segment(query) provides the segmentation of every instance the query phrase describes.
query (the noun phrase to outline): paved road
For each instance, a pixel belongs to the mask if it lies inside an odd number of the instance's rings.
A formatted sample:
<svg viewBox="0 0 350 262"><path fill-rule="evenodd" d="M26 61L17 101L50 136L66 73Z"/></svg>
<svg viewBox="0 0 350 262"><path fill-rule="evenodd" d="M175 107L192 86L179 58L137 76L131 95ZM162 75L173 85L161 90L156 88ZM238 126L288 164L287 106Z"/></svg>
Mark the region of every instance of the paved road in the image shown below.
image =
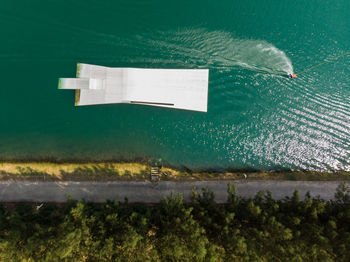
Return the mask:
<svg viewBox="0 0 350 262"><path fill-rule="evenodd" d="M74 199L84 199L88 201L99 202L103 202L106 200L116 200L123 201L126 196L130 202L141 202L154 203L158 202L173 191L184 195L184 199L188 202L192 187L199 189L207 187L216 194L216 202L225 202L227 198L227 184L229 181L207 181L185 182L159 182L157 185L150 182L74 182L70 181L62 182L44 182L22 181L0 181L0 202L32 201L37 202L65 202L70 195ZM318 195L322 198L328 200L334 197L335 190L340 182L322 182L300 181L232 181L237 187L237 195L244 197L253 197L258 191L265 190L269 190L275 199L281 199L287 195L291 196L294 190L298 189L302 198L308 190L313 197Z"/></svg>

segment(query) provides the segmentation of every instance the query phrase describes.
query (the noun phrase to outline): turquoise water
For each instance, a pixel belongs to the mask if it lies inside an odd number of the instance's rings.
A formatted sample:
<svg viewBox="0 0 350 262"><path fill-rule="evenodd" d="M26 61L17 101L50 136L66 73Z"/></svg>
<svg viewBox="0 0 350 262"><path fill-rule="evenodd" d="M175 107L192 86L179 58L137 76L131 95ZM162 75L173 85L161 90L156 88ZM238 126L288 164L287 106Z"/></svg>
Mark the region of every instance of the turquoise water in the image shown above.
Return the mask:
<svg viewBox="0 0 350 262"><path fill-rule="evenodd" d="M289 79L283 76L292 72L300 72L313 65L341 54L350 51L350 2L345 0L333 1L320 0L302 1L231 1L91 1L6 1L0 7L1 34L0 51L0 66L2 78L0 90L0 158L8 160L29 159L85 159L106 160L110 159L159 158L171 165L197 168L262 169L350 170L350 59L349 55L300 75L298 79ZM119 67L174 68L210 68L208 112L202 113L134 105L109 105L82 107L74 107L74 92L57 89L58 77L75 77L77 62Z"/></svg>

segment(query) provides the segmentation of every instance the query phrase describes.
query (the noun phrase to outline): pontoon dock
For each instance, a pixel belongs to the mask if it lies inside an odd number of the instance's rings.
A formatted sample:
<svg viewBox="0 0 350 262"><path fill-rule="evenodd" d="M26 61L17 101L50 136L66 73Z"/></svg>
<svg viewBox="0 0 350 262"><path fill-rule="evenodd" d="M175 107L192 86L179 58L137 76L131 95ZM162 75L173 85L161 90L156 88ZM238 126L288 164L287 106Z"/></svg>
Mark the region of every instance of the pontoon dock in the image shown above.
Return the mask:
<svg viewBox="0 0 350 262"><path fill-rule="evenodd" d="M79 63L77 66L77 78L59 78L59 89L76 89L76 95L75 105L90 105L116 103L130 103L181 109L206 112L207 110L209 69L150 69L128 68L115 68Z"/></svg>

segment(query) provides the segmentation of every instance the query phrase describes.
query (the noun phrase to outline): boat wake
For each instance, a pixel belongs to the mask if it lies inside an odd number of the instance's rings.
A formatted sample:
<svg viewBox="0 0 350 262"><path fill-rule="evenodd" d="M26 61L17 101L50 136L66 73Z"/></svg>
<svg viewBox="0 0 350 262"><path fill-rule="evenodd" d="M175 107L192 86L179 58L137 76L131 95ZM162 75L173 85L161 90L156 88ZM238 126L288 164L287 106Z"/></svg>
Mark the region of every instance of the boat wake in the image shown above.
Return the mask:
<svg viewBox="0 0 350 262"><path fill-rule="evenodd" d="M76 49L72 48L61 53L54 54L50 51L46 54L36 53L42 48L36 43L28 42L28 46L34 48L31 56L22 56L20 52L11 54L5 53L0 53L0 58L14 61L27 60L61 61L72 60L94 64L103 64L111 66L128 66L190 68L218 68L230 70L234 67L243 68L254 71L280 75L287 75L293 73L292 63L285 53L266 41L234 38L231 33L223 31L209 31L203 28L185 28L174 31L148 31L133 35L128 34L122 35L109 34L60 23L52 22L52 26L66 31L73 36L78 35L82 39L89 41L90 45L77 45ZM51 45L59 47L56 42Z"/></svg>
<svg viewBox="0 0 350 262"><path fill-rule="evenodd" d="M214 31L210 32L204 29L186 29L186 30L163 32L154 32L136 36L134 40L138 42L139 49L141 45L144 50L142 58L138 57L138 59L142 59L146 62L156 62L165 64L169 63L174 63L178 66L196 67L217 68L226 68L239 67L254 71L282 75L287 75L293 73L293 67L291 61L285 53L266 41L258 40L247 40L234 38L230 33L221 31ZM154 53L158 53L158 59L154 59Z"/></svg>

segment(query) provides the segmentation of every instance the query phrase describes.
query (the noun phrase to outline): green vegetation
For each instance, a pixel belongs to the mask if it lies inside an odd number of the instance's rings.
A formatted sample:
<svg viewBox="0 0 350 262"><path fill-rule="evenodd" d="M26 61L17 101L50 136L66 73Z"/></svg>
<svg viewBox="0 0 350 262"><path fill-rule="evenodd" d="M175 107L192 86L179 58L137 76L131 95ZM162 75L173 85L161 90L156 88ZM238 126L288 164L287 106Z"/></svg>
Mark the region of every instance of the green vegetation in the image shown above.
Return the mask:
<svg viewBox="0 0 350 262"><path fill-rule="evenodd" d="M127 203L109 202L97 204L69 200L66 205L53 205L45 204L38 211L34 204L3 205L0 209L0 261L7 261L304 261L350 261L350 251L348 247L350 241L350 191L343 183L339 186L334 201L326 201L306 195L304 200L300 200L297 191L292 197L279 201L274 200L268 192L260 192L252 199L240 199L235 194L235 186L228 185L229 196L226 204L215 204L213 193L205 189L200 193L193 190L191 202L185 204L181 195L172 195L156 205L131 205Z"/></svg>
<svg viewBox="0 0 350 262"><path fill-rule="evenodd" d="M86 181L91 180L95 181L128 180L142 180L149 179L150 167L144 164L134 163L62 163L40 162L20 162L16 163L4 162L0 164L0 179L26 179L50 181L59 180L82 180Z"/></svg>
<svg viewBox="0 0 350 262"><path fill-rule="evenodd" d="M105 162L83 163L66 163L44 162L0 162L0 179L29 179L50 181L61 180L88 180L92 181L133 180L133 181L150 179L150 174L151 166L145 163L129 162ZM269 172L259 171L254 172L245 172L249 180L294 180L317 181L350 181L350 172L334 172L294 171L273 171ZM244 172L224 172L192 171L187 169L186 171L168 167L161 167L161 180L173 180L177 181L192 180L239 180L244 179Z"/></svg>

